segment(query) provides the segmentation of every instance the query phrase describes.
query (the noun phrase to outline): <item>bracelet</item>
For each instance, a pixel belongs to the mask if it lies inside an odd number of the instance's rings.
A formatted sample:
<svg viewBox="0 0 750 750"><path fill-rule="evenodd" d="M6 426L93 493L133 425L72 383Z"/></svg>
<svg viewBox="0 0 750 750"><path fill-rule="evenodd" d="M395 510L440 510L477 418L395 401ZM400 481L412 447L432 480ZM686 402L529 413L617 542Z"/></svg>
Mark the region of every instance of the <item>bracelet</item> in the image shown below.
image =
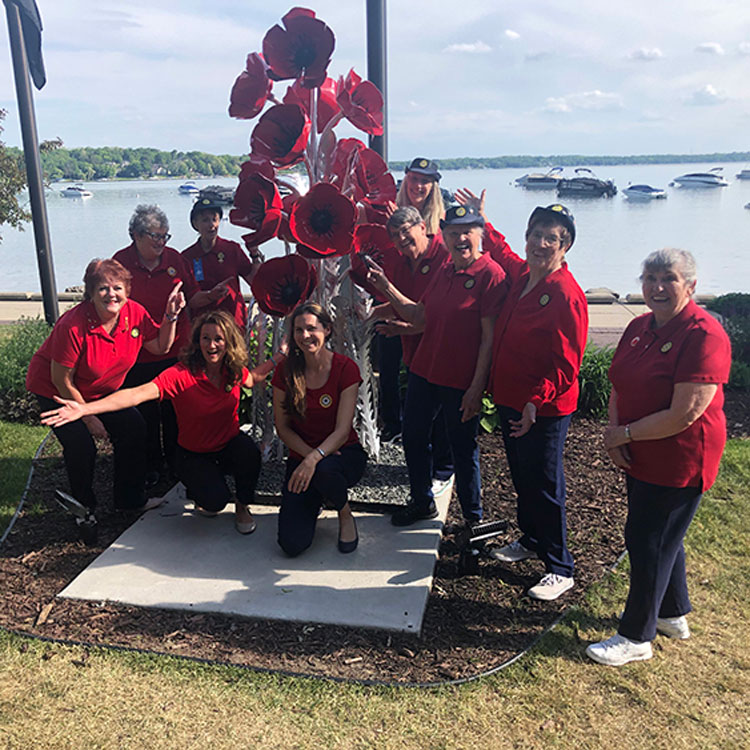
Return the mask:
<svg viewBox="0 0 750 750"><path fill-rule="evenodd" d="M629 423L624 426L625 436L628 442L632 442L633 441L631 433L631 428Z"/></svg>
<svg viewBox="0 0 750 750"><path fill-rule="evenodd" d="M274 359L275 353L269 357L269 361L273 364L272 365L274 369L278 364Z"/></svg>
<svg viewBox="0 0 750 750"><path fill-rule="evenodd" d="M168 321L173 323L176 322L179 316L179 313L173 314L165 313L165 317Z"/></svg>
<svg viewBox="0 0 750 750"><path fill-rule="evenodd" d="M319 453L321 457L326 457L326 453L319 447L316 448L316 449L318 453Z"/></svg>

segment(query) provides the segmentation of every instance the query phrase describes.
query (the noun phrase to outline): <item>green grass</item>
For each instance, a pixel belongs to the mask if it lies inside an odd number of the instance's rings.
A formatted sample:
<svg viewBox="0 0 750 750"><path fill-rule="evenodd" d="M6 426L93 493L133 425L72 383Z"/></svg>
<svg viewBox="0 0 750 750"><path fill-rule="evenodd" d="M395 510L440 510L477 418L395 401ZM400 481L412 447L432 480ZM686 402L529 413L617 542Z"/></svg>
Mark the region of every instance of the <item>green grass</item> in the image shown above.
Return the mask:
<svg viewBox="0 0 750 750"><path fill-rule="evenodd" d="M730 441L719 479L702 504L687 539L688 575L695 611L690 617L693 638L683 642L657 637L653 660L616 669L592 664L582 653L587 642L611 634L628 586L625 566L591 588L583 605L572 609L530 654L496 675L465 686L424 690L350 685L253 673L233 667L198 664L174 658L50 644L0 632L0 748L201 748L338 748L357 749L452 748L644 748L742 748L750 730L746 698L750 691L750 656L745 635L750 612L750 441Z"/></svg>

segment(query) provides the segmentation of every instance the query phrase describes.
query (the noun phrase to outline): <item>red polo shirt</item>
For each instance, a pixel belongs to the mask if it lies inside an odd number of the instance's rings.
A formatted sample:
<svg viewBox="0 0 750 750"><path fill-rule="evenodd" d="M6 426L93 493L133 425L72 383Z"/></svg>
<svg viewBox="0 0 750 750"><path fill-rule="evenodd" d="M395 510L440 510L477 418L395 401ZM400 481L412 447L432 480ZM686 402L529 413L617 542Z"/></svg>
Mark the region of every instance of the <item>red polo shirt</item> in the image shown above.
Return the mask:
<svg viewBox="0 0 750 750"><path fill-rule="evenodd" d="M565 264L559 269L540 280L529 293L521 297L529 276L528 264L510 249L502 234L488 224L485 233L484 246L506 271L511 280L511 287L505 304L495 326L490 386L495 403L522 411L526 403L534 403L539 416L560 416L570 414L576 410L579 392L578 375L588 335L588 307L585 295Z"/></svg>
<svg viewBox="0 0 750 750"><path fill-rule="evenodd" d="M201 313L215 308L224 310L233 316L235 321L242 331L245 330L247 315L246 307L241 291L239 277L247 277L253 269L252 263L238 243L217 237L214 246L208 253L204 253L199 240L181 252L201 291L210 291L214 286L232 276L229 293L219 300L199 309Z"/></svg>
<svg viewBox="0 0 750 750"><path fill-rule="evenodd" d="M334 352L331 369L328 380L320 389L307 389L305 420L300 421L292 417L291 425L295 432L309 445L314 448L322 443L335 430L338 407L341 392L352 385L362 383L358 366L352 359ZM285 392L286 388L285 374L286 360L276 368L271 381L273 386ZM353 426L344 445L348 446L360 442ZM305 458L290 450L290 456L299 459Z"/></svg>
<svg viewBox="0 0 750 750"><path fill-rule="evenodd" d="M118 322L110 334L106 333L94 306L90 300L82 302L64 313L56 323L51 333L32 358L26 375L26 387L31 392L51 399L56 395L60 395L51 380L50 366L52 360L65 367L75 369L73 380L85 401L96 400L113 392L121 386L127 373L136 361L144 341L149 341L157 337L159 329L145 308L129 298L120 311Z"/></svg>
<svg viewBox="0 0 750 750"><path fill-rule="evenodd" d="M147 269L140 261L134 243L118 251L113 257L132 273L130 298L142 304L148 311L154 320L161 321L164 316L167 299L173 288L179 281L183 282L182 291L187 301L198 291L198 287L187 264L178 251L172 248L165 247L158 266L152 270ZM181 349L189 343L191 325L187 311L183 309L178 320L175 341L169 352L163 355L154 355L144 349L139 356L138 363L153 362L177 357Z"/></svg>
<svg viewBox="0 0 750 750"><path fill-rule="evenodd" d="M193 374L183 363L177 363L160 373L153 381L159 389L160 399L171 400L175 410L178 426L178 444L186 450L199 453L220 452L239 432L238 406L240 399L240 383L217 388L207 377L205 373ZM248 377L248 369L243 368L241 383Z"/></svg>
<svg viewBox="0 0 750 750"><path fill-rule="evenodd" d="M457 271L450 260L442 266L420 300L424 304L425 328L411 363L410 371L434 384L465 390L471 385L475 370L481 337L481 318L498 316L506 294L505 274L503 269L487 254L481 256L466 269Z"/></svg>
<svg viewBox="0 0 750 750"><path fill-rule="evenodd" d="M609 373L616 394L619 424L627 424L650 414L670 408L675 383L716 383L718 389L711 403L698 420L680 433L663 439L636 441L626 445L631 457L630 475L637 479L658 485L674 487L701 487L703 491L709 489L715 480L726 439L723 386L728 380L731 363L731 351L728 336L718 321L691 300L681 312L661 328L653 328L654 317L652 312L638 317L628 325L617 347Z"/></svg>
<svg viewBox="0 0 750 750"><path fill-rule="evenodd" d="M434 278L442 266L449 261L449 253L442 240L442 235L431 236L428 247L413 267L411 259L399 252L393 264L390 279L399 291L409 298L416 301L421 299ZM421 334L401 335L402 349L402 358L405 365L409 367L422 336Z"/></svg>

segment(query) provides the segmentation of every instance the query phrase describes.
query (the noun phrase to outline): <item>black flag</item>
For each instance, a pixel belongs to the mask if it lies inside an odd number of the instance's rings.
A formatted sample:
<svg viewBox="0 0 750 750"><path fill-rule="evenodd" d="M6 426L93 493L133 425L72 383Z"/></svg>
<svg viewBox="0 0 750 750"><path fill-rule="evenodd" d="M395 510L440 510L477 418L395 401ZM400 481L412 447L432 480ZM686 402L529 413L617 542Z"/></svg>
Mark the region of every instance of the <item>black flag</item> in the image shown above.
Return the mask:
<svg viewBox="0 0 750 750"><path fill-rule="evenodd" d="M42 27L41 18L35 0L5 0L18 7L26 52L31 77L37 89L41 89L46 84L46 76L41 48L41 35Z"/></svg>

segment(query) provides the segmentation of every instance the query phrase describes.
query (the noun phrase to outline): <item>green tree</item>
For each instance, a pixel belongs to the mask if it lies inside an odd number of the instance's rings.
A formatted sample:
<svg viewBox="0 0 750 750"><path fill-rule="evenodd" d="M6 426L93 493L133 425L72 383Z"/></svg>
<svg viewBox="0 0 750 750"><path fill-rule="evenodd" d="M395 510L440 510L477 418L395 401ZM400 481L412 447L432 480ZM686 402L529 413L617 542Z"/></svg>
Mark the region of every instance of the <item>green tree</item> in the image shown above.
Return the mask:
<svg viewBox="0 0 750 750"><path fill-rule="evenodd" d="M26 178L25 171L18 155L9 151L2 140L0 140L0 226L7 224L16 228L22 228L22 222L30 220L30 214L24 210L18 200L18 195L26 185ZM2 123L7 113L5 109L0 109L0 136L3 131Z"/></svg>

